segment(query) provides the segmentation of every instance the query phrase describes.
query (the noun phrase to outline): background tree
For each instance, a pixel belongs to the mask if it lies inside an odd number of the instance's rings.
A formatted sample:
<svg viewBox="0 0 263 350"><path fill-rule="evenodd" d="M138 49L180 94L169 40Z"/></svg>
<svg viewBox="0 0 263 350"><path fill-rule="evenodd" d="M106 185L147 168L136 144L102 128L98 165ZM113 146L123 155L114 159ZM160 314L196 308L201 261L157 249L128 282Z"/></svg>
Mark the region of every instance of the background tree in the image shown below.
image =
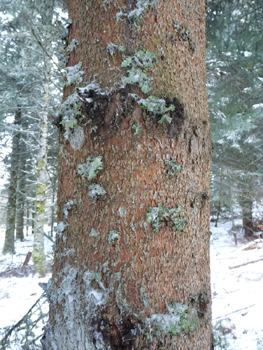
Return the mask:
<svg viewBox="0 0 263 350"><path fill-rule="evenodd" d="M58 204L59 219L53 276L49 286L50 302L50 320L42 345L47 349L144 349L162 347L173 349L210 349L210 333L211 305L209 271L209 172L211 145L207 106L205 79L205 1L190 1L186 3L172 0L146 1L88 1L72 0L68 2L71 21L69 40L70 54L68 66L68 85L64 91L64 99L60 111L61 124Z"/></svg>
<svg viewBox="0 0 263 350"><path fill-rule="evenodd" d="M208 52L207 59L209 99L211 107L211 126L214 147L212 173L213 183L220 182L224 189L221 193L221 206L228 206L228 194L231 188L233 194L231 207L237 210L237 205L241 207L242 217L245 236L251 236L253 232L253 226L252 215L255 203L260 203L263 194L260 188L262 184L262 157L261 153L262 145L262 125L261 121L262 81L262 23L261 19L263 7L263 1L207 1L207 24ZM212 189L212 203L217 200L218 192L215 185ZM224 183L220 180L223 173Z"/></svg>
<svg viewBox="0 0 263 350"><path fill-rule="evenodd" d="M41 226L37 225L36 235L40 231L43 241L43 229L44 221L35 216L34 204L36 195L36 175L39 175L39 164L36 160L40 147L42 152L45 144L40 136L44 134L46 138L52 136L52 142L49 147L45 148L45 159L48 159L48 171L53 172L57 167L53 164L57 162L57 140L54 136L54 126L46 119L54 114L54 108L58 103L62 88L62 80L61 68L56 65L59 57L62 61L63 54L59 37L65 30L65 21L61 16L62 5L59 1L43 2L19 1L9 2L3 1L2 14L5 18L1 28L1 60L0 73L3 78L1 86L1 99L3 103L1 107L2 125L7 134L14 136L12 158L17 157L15 173L11 164L10 184L9 197L10 206L14 208L11 215L6 216L8 221L12 223L10 235L8 230L5 237L12 236L14 241L14 232L16 227L16 238L23 240L25 225L29 225L29 214L32 221L41 222ZM46 193L50 193L49 186L54 187L53 175L45 178L46 183L42 185ZM13 126L9 123L15 113L16 118ZM49 208L45 209L42 202L41 208L46 214ZM49 201L54 212L54 202ZM4 252L12 252L13 248L9 250L5 248ZM46 131L42 132L43 125L45 125ZM41 122L45 114L45 123ZM50 97L46 100L47 92Z"/></svg>

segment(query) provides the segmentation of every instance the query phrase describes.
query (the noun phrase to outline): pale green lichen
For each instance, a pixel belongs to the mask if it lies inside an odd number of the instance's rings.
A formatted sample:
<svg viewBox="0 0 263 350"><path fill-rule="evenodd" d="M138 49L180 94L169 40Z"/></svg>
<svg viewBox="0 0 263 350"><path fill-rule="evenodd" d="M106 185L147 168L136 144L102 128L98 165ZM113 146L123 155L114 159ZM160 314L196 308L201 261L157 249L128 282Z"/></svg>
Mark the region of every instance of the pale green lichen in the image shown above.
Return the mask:
<svg viewBox="0 0 263 350"><path fill-rule="evenodd" d="M121 11L116 14L116 17L117 23L125 17L127 17L129 21L130 21L136 25L137 25L142 18L149 9L157 4L158 0L137 0L136 5L136 7L132 10L127 13L129 14L124 13ZM108 2L109 0L104 0Z"/></svg>
<svg viewBox="0 0 263 350"><path fill-rule="evenodd" d="M134 10L130 11L128 15L128 19L133 21L137 23L141 20L142 16L148 11L150 7L153 7L157 4L158 0L137 0L136 7Z"/></svg>
<svg viewBox="0 0 263 350"><path fill-rule="evenodd" d="M70 131L74 129L74 128L77 124L77 118L81 117L82 116L81 109L81 105L77 94L76 92L73 94L68 96L68 97L60 107L59 112L58 114L62 116L62 119L60 123L64 126L65 130L65 132L64 136L68 139L70 134Z"/></svg>
<svg viewBox="0 0 263 350"><path fill-rule="evenodd" d="M145 287L143 284L140 289L140 296L143 303L145 307L148 307L149 305L148 301L145 296Z"/></svg>
<svg viewBox="0 0 263 350"><path fill-rule="evenodd" d="M75 85L79 86L83 79L84 71L79 70L82 66L82 62L80 62L74 66L67 67L66 70L67 73L66 74L67 81L65 84L66 86Z"/></svg>
<svg viewBox="0 0 263 350"><path fill-rule="evenodd" d="M77 172L83 177L85 177L89 180L96 178L96 177L99 172L99 171L103 170L104 166L102 160L102 156L100 156L93 158L93 159L89 157L87 158L87 162L83 164L78 165Z"/></svg>
<svg viewBox="0 0 263 350"><path fill-rule="evenodd" d="M122 63L122 67L128 67L127 71L128 75L122 79L124 85L130 84L139 86L143 93L148 93L152 90L151 85L154 79L146 73L148 69L154 66L154 64L159 62L155 54L150 51L140 50L132 56L127 57ZM141 107L145 109L149 112L154 114L160 116L158 123L161 124L169 124L172 122L172 118L169 113L175 110L175 106L172 104L166 107L166 102L164 99L153 96L149 96L146 98L140 98L135 94L130 94L130 96L134 98ZM135 130L135 134L139 134L139 127L133 126L133 130Z"/></svg>
<svg viewBox="0 0 263 350"><path fill-rule="evenodd" d="M166 107L166 102L164 99L160 99L154 96L150 96L145 99L142 99L138 100L138 104L143 108L150 112L151 112L156 115L162 115L161 119L157 123L164 124L170 124L172 120L172 118L170 117L168 112L173 111L175 110L175 106L172 104L168 107Z"/></svg>
<svg viewBox="0 0 263 350"><path fill-rule="evenodd" d="M103 5L107 5L111 3L111 2L115 2L115 0L104 0Z"/></svg>
<svg viewBox="0 0 263 350"><path fill-rule="evenodd" d="M95 124L92 128L91 126L90 133L94 133L92 132L96 133L98 129L98 126L96 125Z"/></svg>
<svg viewBox="0 0 263 350"><path fill-rule="evenodd" d="M39 162L38 160L37 167L37 172L40 172L46 165L46 161L42 160L40 160Z"/></svg>
<svg viewBox="0 0 263 350"><path fill-rule="evenodd" d="M186 226L187 223L183 218L179 217L179 215L183 208L180 204L178 207L169 209L165 207L163 207L159 202L158 207L151 207L147 208L148 212L146 215L146 221L151 224L154 228L154 232L158 233L162 222L167 222L171 221L173 224L173 229L174 229L179 232L184 230Z"/></svg>
<svg viewBox="0 0 263 350"><path fill-rule="evenodd" d="M171 159L172 160L165 160L168 170L169 171L165 174L167 175L173 178L174 178L176 174L182 171L182 169L181 165L177 164L176 164L175 160Z"/></svg>
<svg viewBox="0 0 263 350"><path fill-rule="evenodd" d="M116 239L118 240L120 239L120 235L119 232L113 230L109 232L108 236L108 240L110 244L114 244Z"/></svg>
<svg viewBox="0 0 263 350"><path fill-rule="evenodd" d="M100 235L99 231L95 230L97 229L92 228L89 236L92 237L98 237Z"/></svg>
<svg viewBox="0 0 263 350"><path fill-rule="evenodd" d="M126 50L124 46L120 45L113 44L111 41L109 44L108 42L107 48L107 52L112 56L118 52L124 52Z"/></svg>
<svg viewBox="0 0 263 350"><path fill-rule="evenodd" d="M190 334L195 328L195 323L188 320L188 316L192 311L187 304L182 305L174 302L167 307L169 314L157 314L151 315L150 323L154 325L161 330L166 334L170 333L175 336L176 336L183 332L183 333ZM149 323L149 318L148 321Z"/></svg>
<svg viewBox="0 0 263 350"><path fill-rule="evenodd" d="M103 187L98 184L91 184L89 187L90 190L88 194L93 200L95 202L105 195L106 193L106 192Z"/></svg>
<svg viewBox="0 0 263 350"><path fill-rule="evenodd" d="M73 39L68 46L67 45L66 51L70 53L75 50L78 45L79 45L79 41L75 39Z"/></svg>
<svg viewBox="0 0 263 350"><path fill-rule="evenodd" d="M138 135L142 132L142 128L139 123L134 123L136 124L133 124L131 128L132 128L133 132L134 135Z"/></svg>
<svg viewBox="0 0 263 350"><path fill-rule="evenodd" d="M132 56L127 57L122 63L122 67L131 67L127 70L128 76L123 78L122 81L124 85L131 84L137 84L144 93L148 93L151 89L151 85L154 78L148 76L145 72L149 68L153 67L158 60L153 52L150 51L140 50Z"/></svg>

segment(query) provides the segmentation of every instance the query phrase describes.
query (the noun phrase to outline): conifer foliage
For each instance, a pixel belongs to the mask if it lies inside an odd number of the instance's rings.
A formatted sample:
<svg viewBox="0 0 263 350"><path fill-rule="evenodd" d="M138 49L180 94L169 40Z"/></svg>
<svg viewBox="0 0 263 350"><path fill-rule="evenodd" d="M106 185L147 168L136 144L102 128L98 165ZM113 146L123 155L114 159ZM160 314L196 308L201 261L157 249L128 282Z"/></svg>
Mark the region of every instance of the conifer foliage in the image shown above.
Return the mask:
<svg viewBox="0 0 263 350"><path fill-rule="evenodd" d="M213 160L211 180L212 198L212 213L216 216L220 210L227 210L230 215L233 209L239 209L243 220L243 227L246 236L251 236L253 232L252 214L256 204L261 201L262 195L263 168L262 163L262 124L261 117L263 105L262 100L262 65L263 61L262 40L263 24L262 20L263 10L263 0L237 0L233 1L224 0L222 1L207 1L207 71L211 126L213 138Z"/></svg>
<svg viewBox="0 0 263 350"><path fill-rule="evenodd" d="M1 1L0 70L0 97L1 105L0 110L1 138L10 144L11 154L2 156L6 158L6 166L9 173L8 187L3 195L7 198L5 253L15 253L14 244L15 239L24 240L25 230L30 225L36 236L33 258L37 269L39 264L39 252L43 250L43 245L37 237L38 233L43 237L43 227L44 223L43 214L47 215L47 210L44 198L48 198L47 204L49 209L54 207L54 197L57 172L57 131L52 124L52 116L61 96L63 76L61 70L62 66L58 65L59 60L63 63L63 48L59 38L65 30L65 20L62 15L66 5L57 1L17 1ZM52 209L52 216L54 216L54 209ZM54 222L54 217L49 220Z"/></svg>

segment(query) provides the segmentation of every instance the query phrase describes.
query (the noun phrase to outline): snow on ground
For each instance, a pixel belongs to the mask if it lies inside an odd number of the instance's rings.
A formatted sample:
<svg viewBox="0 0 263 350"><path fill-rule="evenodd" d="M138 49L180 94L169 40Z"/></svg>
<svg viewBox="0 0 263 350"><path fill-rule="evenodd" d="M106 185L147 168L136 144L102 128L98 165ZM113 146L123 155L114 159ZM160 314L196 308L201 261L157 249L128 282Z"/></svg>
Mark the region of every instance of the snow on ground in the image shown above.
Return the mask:
<svg viewBox="0 0 263 350"><path fill-rule="evenodd" d="M216 329L214 334L218 344L214 349L245 350L263 350L263 304L261 300L263 287L263 259L263 245L263 241L258 240L249 243L239 237L237 246L234 245L234 238L228 233L231 227L231 223L219 222L217 229L211 222L211 241L211 273L213 325ZM1 272L22 265L28 252L32 251L33 241L33 235L27 236L24 242L16 242L16 255L1 255L4 242L4 231L3 227L0 231L0 337L1 335L1 328L13 325L23 317L43 292L37 283L49 281L50 274L43 279L39 279L36 275L31 274L26 277L1 277ZM45 238L46 252L49 260L52 256L52 242ZM246 264L252 261L257 261L250 264Z"/></svg>
<svg viewBox="0 0 263 350"><path fill-rule="evenodd" d="M0 277L0 340L1 338L1 328L11 326L20 320L28 311L41 295L44 292L38 284L40 282L47 282L51 276L51 272L44 278L39 278L31 273L26 277ZM2 252L4 241L4 236L5 232L4 228L0 228L0 274L4 271L10 271L22 265L28 252L32 252L33 242L33 235L26 236L24 242L16 242L15 244L16 254L12 256L11 254L3 255ZM48 261L52 256L52 242L45 237L45 251ZM29 268L33 265L31 257L29 264Z"/></svg>
<svg viewBox="0 0 263 350"><path fill-rule="evenodd" d="M239 236L237 248L234 244L234 237L228 234L232 224L228 222L224 223L220 222L216 229L211 222L211 229L212 233L211 240L211 275L212 297L212 311L213 325L220 329L229 344L227 349L236 350L263 350L263 304L261 300L263 287L263 260L259 261L256 260L263 259L263 241L259 240L249 243ZM256 261L249 264L246 263Z"/></svg>

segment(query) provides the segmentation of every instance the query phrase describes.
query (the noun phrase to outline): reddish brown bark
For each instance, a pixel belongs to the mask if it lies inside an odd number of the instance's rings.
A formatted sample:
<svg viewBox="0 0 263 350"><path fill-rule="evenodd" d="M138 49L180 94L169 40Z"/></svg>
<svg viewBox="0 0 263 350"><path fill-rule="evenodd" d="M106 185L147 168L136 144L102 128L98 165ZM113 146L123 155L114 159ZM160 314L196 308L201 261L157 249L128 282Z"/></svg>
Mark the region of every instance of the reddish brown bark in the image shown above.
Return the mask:
<svg viewBox="0 0 263 350"><path fill-rule="evenodd" d="M159 0L155 6L148 9L140 22L136 25L125 17L117 24L115 14L121 11L127 14L135 7L136 1L120 0L103 5L103 1L69 0L69 16L72 20L69 41L76 38L80 44L70 56L69 65L75 65L81 60L85 69L85 82L96 80L102 88L113 88L110 93L89 92L86 97L93 98L94 104L84 103L85 119L78 122L84 131L85 139L83 146L77 150L61 135L58 205L60 221L67 221L69 225L57 239L52 291L59 288L70 274L75 276L72 294L80 303L82 312L90 312L85 295L83 270L99 274L101 279L92 278L91 287L103 294L107 288L107 297L90 316L77 314L76 305L73 320L75 325L86 323L82 334L72 345L66 344L66 329L65 322L68 318L63 310L68 302L60 303L53 299L51 304L50 321L53 328L54 341L63 338L57 349L86 349L84 342L90 342L90 349L153 349L163 346L167 349L210 349L211 313L209 254L209 172L211 145L205 85L205 1L183 1ZM175 111L171 113L172 123L168 126L158 124L158 118L140 107L129 93L134 93L146 97L137 86L120 87L118 83L127 71L120 67L122 59L142 49L154 52L159 60L147 73L154 78L150 94L166 100L166 105L175 104ZM189 336L183 331L178 335L160 333L148 335L140 331L154 313L167 314L167 306L174 302L181 304L189 303L192 311L190 318L195 324L195 329ZM169 222L163 222L158 234L146 220L147 207L156 207L159 203L168 208L176 208L180 203L184 208L180 215L188 222L184 231L178 232L172 228ZM93 182L83 178L77 173L77 166L86 162L87 156L92 158L102 156L104 168ZM106 196L94 203L88 194L90 183L100 184L107 192ZM182 170L173 178L167 175L166 160L172 159L182 166ZM105 50L109 42L125 46L126 52L112 56ZM174 21L178 22L184 34L189 27L192 41L175 31ZM66 220L62 208L70 200L75 201ZM113 230L119 232L120 237L111 244L108 233ZM143 132L135 136L132 129L133 123L139 123ZM100 232L98 237L90 236L92 227ZM67 265L72 269L66 274L58 275ZM74 255L64 255L68 248L74 248ZM65 97L72 92L72 88L66 88ZM96 125L98 129L95 133L90 130ZM91 117L92 123L86 123ZM55 314L60 315L59 322Z"/></svg>

